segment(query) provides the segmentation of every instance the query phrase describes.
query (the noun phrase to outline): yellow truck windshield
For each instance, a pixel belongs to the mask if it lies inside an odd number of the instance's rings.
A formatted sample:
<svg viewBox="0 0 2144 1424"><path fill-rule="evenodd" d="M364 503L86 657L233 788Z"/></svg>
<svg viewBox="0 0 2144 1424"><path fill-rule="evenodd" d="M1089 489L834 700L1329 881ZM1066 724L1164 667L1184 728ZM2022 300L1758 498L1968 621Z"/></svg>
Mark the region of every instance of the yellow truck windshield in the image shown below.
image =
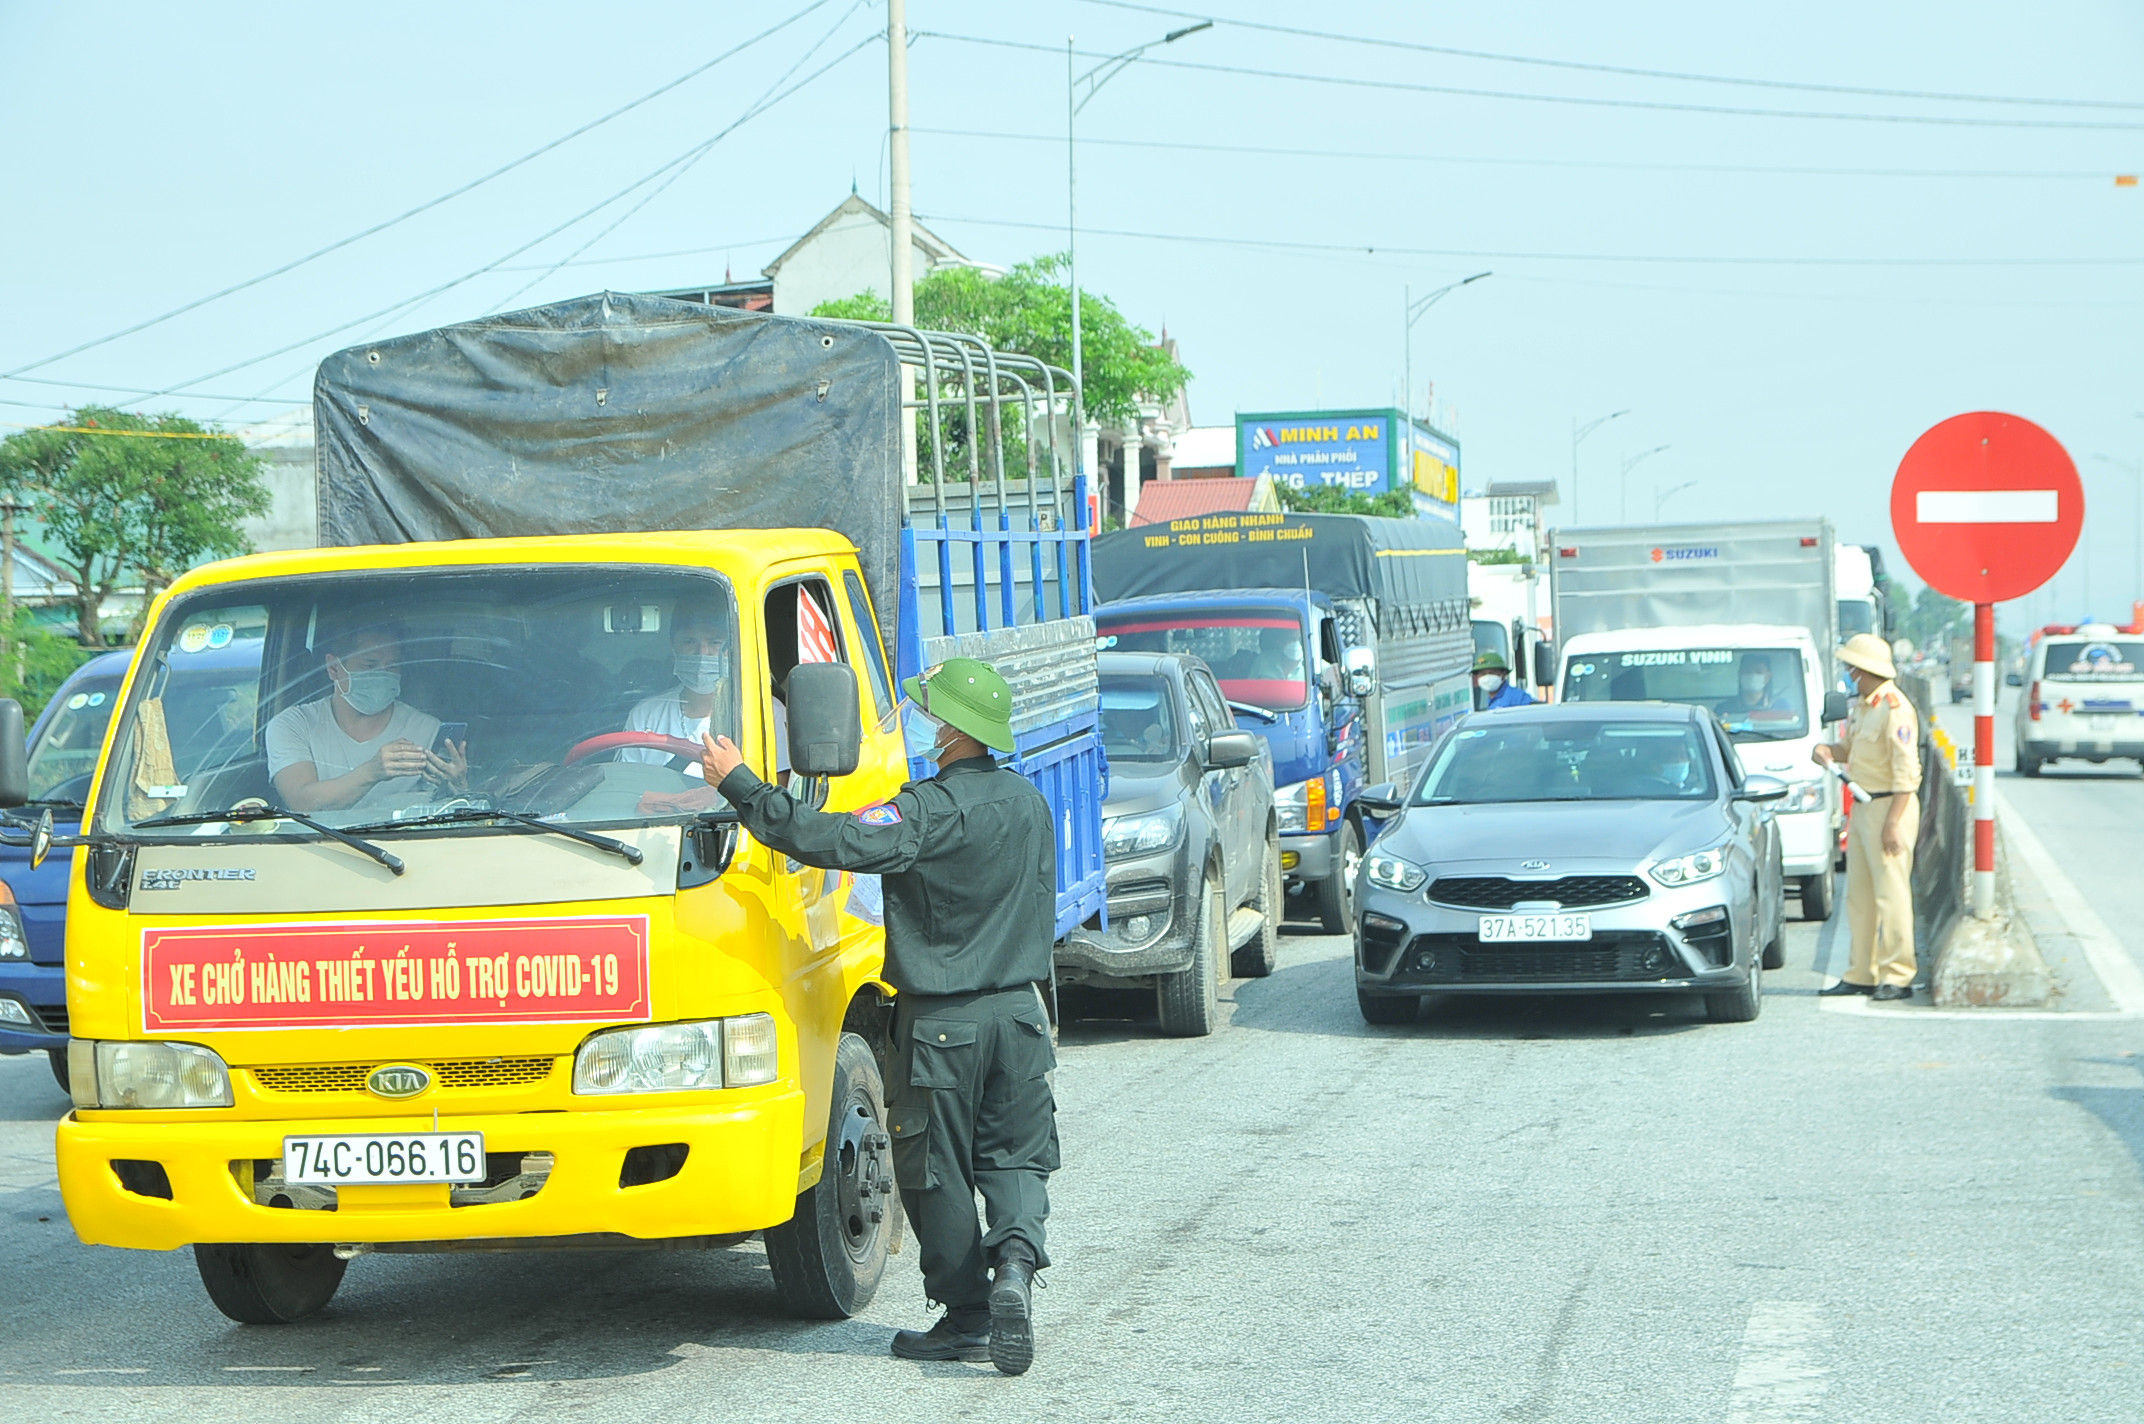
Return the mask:
<svg viewBox="0 0 2144 1424"><path fill-rule="evenodd" d="M314 575L200 590L164 612L155 641L143 652L99 795L96 824L107 834L213 837L234 828L214 815L293 811L338 828L405 824L495 809L562 822L622 825L689 814L719 804L701 775L695 748L703 731L738 737L740 698L735 607L727 585L709 574L593 565ZM217 652L250 652L258 678L204 713L186 698L182 669ZM281 831L309 834L291 821Z"/></svg>

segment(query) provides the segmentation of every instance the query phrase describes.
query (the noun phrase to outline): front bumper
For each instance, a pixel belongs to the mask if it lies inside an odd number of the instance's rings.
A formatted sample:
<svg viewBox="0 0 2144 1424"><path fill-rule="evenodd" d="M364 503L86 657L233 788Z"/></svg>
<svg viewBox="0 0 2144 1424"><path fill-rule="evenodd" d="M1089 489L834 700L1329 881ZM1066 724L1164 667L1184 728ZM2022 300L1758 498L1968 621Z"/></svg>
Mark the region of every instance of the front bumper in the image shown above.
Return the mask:
<svg viewBox="0 0 2144 1424"><path fill-rule="evenodd" d="M64 1052L68 1036L64 967L11 960L0 965L0 996L13 999L27 1007L38 1026L29 1027L0 1020L0 1054L42 1050Z"/></svg>
<svg viewBox="0 0 2144 1424"><path fill-rule="evenodd" d="M414 1242L581 1236L597 1232L652 1239L749 1233L790 1218L800 1186L803 1094L789 1087L709 1093L638 1107L440 1117L440 1130L482 1130L489 1154L549 1153L554 1162L539 1192L524 1200L450 1207L448 1186L341 1187L333 1210L264 1206L253 1200L241 1178L255 1160L280 1158L285 1134L433 1130L432 1117L234 1120L224 1111L70 1114L58 1124L58 1175L70 1222L84 1243L166 1251L198 1242ZM643 1185L619 1186L628 1149L681 1142L690 1149L677 1175ZM160 1163L171 1190L169 1200L128 1190L112 1162L129 1159Z"/></svg>
<svg viewBox="0 0 2144 1424"><path fill-rule="evenodd" d="M2075 737L2040 739L2021 739L2019 746L2025 755L2045 759L2061 757L2097 757L2144 758L2144 743L2135 732L2120 738Z"/></svg>
<svg viewBox="0 0 2144 1424"><path fill-rule="evenodd" d="M1079 983L1093 978L1122 979L1181 972L1193 963L1198 887L1190 873L1183 844L1167 851L1108 863L1107 876L1108 930L1075 929L1058 946L1055 957L1061 982Z"/></svg>
<svg viewBox="0 0 2144 1424"><path fill-rule="evenodd" d="M1283 834L1280 838L1286 879L1317 884L1330 877L1334 868L1336 835L1330 832ZM1291 852L1296 856L1295 864L1288 866L1288 857Z"/></svg>
<svg viewBox="0 0 2144 1424"><path fill-rule="evenodd" d="M1671 891L1654 886L1643 900L1605 907L1568 906L1568 911L1591 916L1593 940L1482 945L1477 932L1483 911L1429 903L1422 892L1407 894L1375 886L1362 879L1355 949L1357 987L1380 993L1518 993L1719 992L1738 988L1752 970L1739 944L1750 936L1741 911L1729 904L1729 920L1685 931L1673 928L1672 919L1729 902L1719 879Z"/></svg>

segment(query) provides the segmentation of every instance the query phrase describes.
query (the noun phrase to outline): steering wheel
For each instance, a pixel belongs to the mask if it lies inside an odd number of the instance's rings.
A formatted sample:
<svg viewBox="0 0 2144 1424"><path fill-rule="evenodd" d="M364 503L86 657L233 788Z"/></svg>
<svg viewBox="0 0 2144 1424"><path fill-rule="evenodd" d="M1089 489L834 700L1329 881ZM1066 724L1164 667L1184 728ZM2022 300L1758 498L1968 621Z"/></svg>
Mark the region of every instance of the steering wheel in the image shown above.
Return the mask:
<svg viewBox="0 0 2144 1424"><path fill-rule="evenodd" d="M635 731L618 731L591 736L574 745L564 756L563 765L570 766L600 753L629 748L649 748L698 762L704 757L704 747L698 743L658 733Z"/></svg>

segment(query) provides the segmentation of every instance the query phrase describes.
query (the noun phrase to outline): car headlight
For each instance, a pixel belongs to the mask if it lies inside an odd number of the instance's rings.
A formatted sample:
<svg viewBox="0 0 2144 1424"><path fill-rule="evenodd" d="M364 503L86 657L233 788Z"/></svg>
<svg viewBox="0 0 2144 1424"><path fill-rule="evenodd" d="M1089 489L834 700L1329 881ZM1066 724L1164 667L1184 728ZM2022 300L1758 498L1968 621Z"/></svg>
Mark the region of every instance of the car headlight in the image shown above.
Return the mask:
<svg viewBox="0 0 2144 1424"><path fill-rule="evenodd" d="M1827 802L1825 782L1820 779L1791 782L1787 795L1773 804L1778 813L1793 813L1815 811L1825 809Z"/></svg>
<svg viewBox="0 0 2144 1424"><path fill-rule="evenodd" d="M1103 827L1103 849L1106 858L1117 858L1156 851L1172 846L1180 835L1183 823L1181 806L1173 804L1156 812L1116 817L1105 821Z"/></svg>
<svg viewBox="0 0 2144 1424"><path fill-rule="evenodd" d="M771 1083L778 1077L778 1037L773 1018L765 1013L723 1019L675 1023L603 1031L585 1039L576 1056L572 1091L582 1096L714 1089Z"/></svg>
<svg viewBox="0 0 2144 1424"><path fill-rule="evenodd" d="M76 1105L87 1108L152 1109L230 1107L233 1102L227 1067L218 1054L204 1047L185 1043L113 1041L84 1042L77 1039L69 1048L70 1090Z"/></svg>
<svg viewBox="0 0 2144 1424"><path fill-rule="evenodd" d="M1658 883L1671 888L1684 886L1715 878L1724 872L1727 864L1727 847L1723 845L1691 854L1659 862L1650 867L1649 873Z"/></svg>
<svg viewBox="0 0 2144 1424"><path fill-rule="evenodd" d="M1410 892L1422 886L1429 879L1425 870L1405 860L1389 855L1372 853L1363 863L1363 871L1372 884L1397 891Z"/></svg>

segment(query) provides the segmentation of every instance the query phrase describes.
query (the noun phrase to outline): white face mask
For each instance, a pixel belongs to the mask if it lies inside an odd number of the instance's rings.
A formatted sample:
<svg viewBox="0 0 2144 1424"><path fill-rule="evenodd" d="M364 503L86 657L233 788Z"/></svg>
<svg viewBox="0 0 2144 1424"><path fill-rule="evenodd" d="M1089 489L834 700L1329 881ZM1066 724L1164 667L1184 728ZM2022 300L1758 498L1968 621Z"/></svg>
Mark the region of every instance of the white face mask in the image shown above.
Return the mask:
<svg viewBox="0 0 2144 1424"><path fill-rule="evenodd" d="M1743 674L1740 679L1741 694L1746 699L1752 699L1762 696L1768 687L1768 678L1761 674Z"/></svg>
<svg viewBox="0 0 2144 1424"><path fill-rule="evenodd" d="M906 753L911 758L934 763L942 751L939 740L944 725L911 703L903 703L902 728Z"/></svg>
<svg viewBox="0 0 2144 1424"><path fill-rule="evenodd" d="M1492 696L1504 686L1504 680L1501 675L1493 673L1487 673L1480 676L1478 684L1484 693Z"/></svg>
<svg viewBox="0 0 2144 1424"><path fill-rule="evenodd" d="M401 688L401 679L398 669L345 670L347 685L342 695L350 707L360 715L371 716L387 709L398 699Z"/></svg>
<svg viewBox="0 0 2144 1424"><path fill-rule="evenodd" d="M679 654L673 658L673 673L685 690L696 695L707 695L713 693L719 685L726 670L726 657L719 655L691 655Z"/></svg>

